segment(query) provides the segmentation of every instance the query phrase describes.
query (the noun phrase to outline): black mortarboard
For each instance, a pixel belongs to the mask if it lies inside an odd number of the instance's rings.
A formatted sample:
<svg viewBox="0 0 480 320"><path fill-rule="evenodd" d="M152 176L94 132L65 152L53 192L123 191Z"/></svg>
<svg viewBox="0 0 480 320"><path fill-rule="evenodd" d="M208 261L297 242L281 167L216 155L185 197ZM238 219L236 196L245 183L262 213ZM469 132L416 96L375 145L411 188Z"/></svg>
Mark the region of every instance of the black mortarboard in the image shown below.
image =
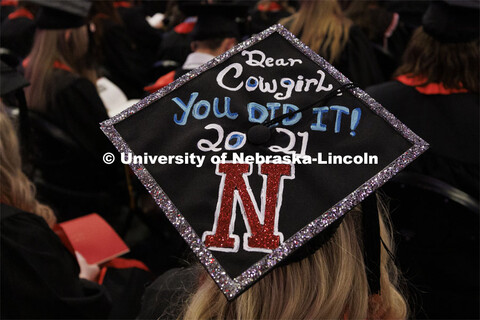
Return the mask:
<svg viewBox="0 0 480 320"><path fill-rule="evenodd" d="M18 89L20 89L29 85L29 83L21 74L11 67L2 61L0 61L1 72L0 75L1 76L0 83L0 95L3 96Z"/></svg>
<svg viewBox="0 0 480 320"><path fill-rule="evenodd" d="M199 16L192 32L192 39L201 41L202 40L232 37L235 38L240 38L239 25L235 18L244 18L248 12L248 6L246 5L227 3L217 3L213 4L189 4L187 12Z"/></svg>
<svg viewBox="0 0 480 320"><path fill-rule="evenodd" d="M440 42L451 43L468 42L479 38L480 23L480 1L476 0L445 0L443 1L432 1L429 6L422 19L422 24L425 32Z"/></svg>
<svg viewBox="0 0 480 320"><path fill-rule="evenodd" d="M31 2L38 4L41 6L36 16L36 24L39 29L62 29L77 28L86 24L87 22L87 17L92 3L88 0L64 1L66 0L31 0Z"/></svg>
<svg viewBox="0 0 480 320"><path fill-rule="evenodd" d="M280 263L287 261L300 248L321 234L330 226L339 223L339 219L427 149L428 145L364 92L280 25L275 25L187 74L116 116L102 123L101 128L119 150L124 163L128 163L229 300L233 299Z"/></svg>

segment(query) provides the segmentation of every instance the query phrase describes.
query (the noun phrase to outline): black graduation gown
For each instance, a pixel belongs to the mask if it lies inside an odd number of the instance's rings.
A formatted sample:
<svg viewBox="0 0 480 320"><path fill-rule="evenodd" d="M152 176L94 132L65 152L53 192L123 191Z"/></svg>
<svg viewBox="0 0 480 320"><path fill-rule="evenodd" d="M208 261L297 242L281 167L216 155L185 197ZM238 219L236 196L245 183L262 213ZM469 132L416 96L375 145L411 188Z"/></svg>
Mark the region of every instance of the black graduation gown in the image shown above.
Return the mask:
<svg viewBox="0 0 480 320"><path fill-rule="evenodd" d="M376 84L386 80L383 76L381 69L369 40L364 34L358 26L351 26L349 33L349 38L341 54L338 62L333 65L356 85L361 88Z"/></svg>
<svg viewBox="0 0 480 320"><path fill-rule="evenodd" d="M79 279L78 275L80 270L75 257L66 249L57 236L48 226L43 218L0 203L1 225L1 260L0 264L1 272L1 319L11 318L42 319L64 318L76 319L91 318L95 319L107 317L110 309L110 299L104 287L90 281Z"/></svg>
<svg viewBox="0 0 480 320"><path fill-rule="evenodd" d="M61 220L92 212L97 212L105 217L112 224L116 223L108 219L108 213L115 213L117 207L127 202L128 197L126 191L123 165L117 160L114 164L108 165L103 162L102 158L105 152L118 153L100 129L99 123L108 118L105 108L96 90L95 85L85 78L61 69L54 69L50 88L48 88L48 96L47 111L40 114L48 119L74 141L75 147L66 146L55 137L34 132L32 136L35 149L33 162L40 171L41 179L49 188L53 187L70 191L89 194L93 197L73 197L69 199L43 192L45 188L39 188L39 195L49 204L59 209Z"/></svg>
<svg viewBox="0 0 480 320"><path fill-rule="evenodd" d="M192 41L190 33L182 34L184 33L178 33L173 29L163 35L162 43L159 49L158 56L158 60L164 61L168 60L175 61L180 67L184 63L188 55L192 52L190 45Z"/></svg>
<svg viewBox="0 0 480 320"><path fill-rule="evenodd" d="M150 25L146 20L146 14L143 6L134 6L129 8L119 7L117 9L123 21L125 26L127 26L126 31L128 35L135 43L143 58L149 61L151 66L155 61L155 57L161 42L163 32L150 26Z"/></svg>
<svg viewBox="0 0 480 320"><path fill-rule="evenodd" d="M479 195L479 114L480 108L479 95L471 93L458 93L446 95L428 95L418 92L414 87L408 86L396 81L392 81L368 88L367 92L375 99L397 117L418 135L430 144L430 149L405 169L422 173L444 181L478 199Z"/></svg>
<svg viewBox="0 0 480 320"><path fill-rule="evenodd" d="M414 307L412 319L479 319L479 253L478 212L468 210L462 205L427 189L416 188L411 185L401 186L390 181L383 187L386 194L391 198L392 222L397 232L398 241L397 256L399 265L408 281L410 294L409 299ZM403 170L435 177L465 192L478 199L479 185L479 95L470 93L454 93L446 95L435 94L429 95L418 92L416 88L396 81L392 81L366 89L368 93L429 144L431 148Z"/></svg>
<svg viewBox="0 0 480 320"><path fill-rule="evenodd" d="M387 11L384 7L371 7L360 13L355 13L353 20L360 14L363 16L360 27L362 31L369 39L382 71L385 80L391 79L392 74L398 67L401 62L401 58L411 36L411 34L402 22L397 21L392 31L392 25L398 17L396 13ZM389 37L385 38L386 31L391 32ZM364 24L364 21L368 21L368 24Z"/></svg>
<svg viewBox="0 0 480 320"><path fill-rule="evenodd" d="M106 71L106 76L119 87L129 99L137 99L142 98L146 95L142 88L150 82L150 71L153 59L150 57L145 57L141 50L135 46L133 42L128 35L125 27L107 18L108 19L99 19L98 23L102 24L103 35L101 41L101 55L100 64Z"/></svg>
<svg viewBox="0 0 480 320"><path fill-rule="evenodd" d="M380 43L371 42L372 46L381 70L384 80L391 79L393 74L398 67L401 63L401 58L411 36L407 29L402 24L397 26L397 28L388 40L388 51L386 51Z"/></svg>
<svg viewBox="0 0 480 320"><path fill-rule="evenodd" d="M99 128L99 123L109 118L105 108L97 92L95 85L85 78L79 76L67 71L55 69L52 84L55 88L52 88L52 98L47 105L47 116L64 129L86 150L93 155L103 154L104 152L112 150L112 146Z"/></svg>

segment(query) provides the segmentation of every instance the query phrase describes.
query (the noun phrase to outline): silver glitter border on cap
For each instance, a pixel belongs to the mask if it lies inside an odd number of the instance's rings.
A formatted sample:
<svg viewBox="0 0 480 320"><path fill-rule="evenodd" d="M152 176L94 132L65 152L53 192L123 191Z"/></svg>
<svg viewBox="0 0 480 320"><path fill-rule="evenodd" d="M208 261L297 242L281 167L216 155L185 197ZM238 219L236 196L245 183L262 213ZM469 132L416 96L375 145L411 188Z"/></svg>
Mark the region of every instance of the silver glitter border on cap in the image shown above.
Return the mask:
<svg viewBox="0 0 480 320"><path fill-rule="evenodd" d="M361 100L375 113L387 122L406 139L414 145L374 176L328 210L291 237L287 239L276 249L266 255L236 278L229 277L224 269L202 242L200 238L144 166L140 164L129 164L132 169L170 221L189 245L200 261L217 284L228 300L232 300L249 287L291 253L301 246L359 203L375 190L381 186L421 154L428 149L428 144L414 133L372 98L359 88L348 89L352 94ZM117 115L101 123L101 129L113 143L120 153L134 153L113 126L153 103L197 76L221 63L230 57L266 38L276 32L281 35L305 55L329 73L341 84L351 83L347 78L281 25L277 24L239 44L227 52L213 59L149 96Z"/></svg>

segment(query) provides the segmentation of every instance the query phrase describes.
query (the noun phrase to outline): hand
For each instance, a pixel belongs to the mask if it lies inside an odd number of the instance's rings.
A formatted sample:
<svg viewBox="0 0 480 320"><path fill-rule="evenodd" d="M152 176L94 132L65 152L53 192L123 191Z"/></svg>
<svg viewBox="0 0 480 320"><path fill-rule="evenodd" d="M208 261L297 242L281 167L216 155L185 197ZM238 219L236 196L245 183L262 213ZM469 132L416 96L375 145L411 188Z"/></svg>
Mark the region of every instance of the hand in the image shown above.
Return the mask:
<svg viewBox="0 0 480 320"><path fill-rule="evenodd" d="M92 281L96 281L97 278L100 272L100 267L96 264L88 264L86 260L79 252L75 251L75 253L80 269L79 278L81 278Z"/></svg>

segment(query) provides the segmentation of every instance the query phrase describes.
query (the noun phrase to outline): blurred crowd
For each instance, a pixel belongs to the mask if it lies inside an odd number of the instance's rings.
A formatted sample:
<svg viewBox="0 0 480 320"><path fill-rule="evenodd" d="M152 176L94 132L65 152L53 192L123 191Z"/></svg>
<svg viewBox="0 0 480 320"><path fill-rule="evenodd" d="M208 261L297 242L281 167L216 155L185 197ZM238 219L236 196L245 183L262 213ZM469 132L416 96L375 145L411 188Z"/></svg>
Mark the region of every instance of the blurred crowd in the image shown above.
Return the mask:
<svg viewBox="0 0 480 320"><path fill-rule="evenodd" d="M97 1L1 0L0 54L1 62L1 137L2 271L2 318L55 318L158 317L162 311L141 303L144 286L166 271L192 262L191 252L129 169L118 162L107 166L102 160L104 153L118 153L98 127L101 122L272 25L280 23L429 143L431 148L407 169L404 175L386 185L384 192L391 198L392 216L398 244L397 259L406 280L412 318L479 318L479 241L478 237L479 161L479 44L480 14L478 1L334 0L187 1L179 0L107 0ZM128 258L142 260L150 269L148 278L131 275L121 285L134 296L126 311L107 307L108 302L122 306L121 294L109 294L118 300L106 302L104 286L93 282L97 275L77 276L86 263L60 250L51 230L55 223L75 218L96 211L109 222L131 248ZM4 205L36 216L7 215ZM41 237L49 239L29 251L24 248ZM25 258L34 250L49 251L43 256ZM42 297L35 303L29 302L32 296Z"/></svg>

